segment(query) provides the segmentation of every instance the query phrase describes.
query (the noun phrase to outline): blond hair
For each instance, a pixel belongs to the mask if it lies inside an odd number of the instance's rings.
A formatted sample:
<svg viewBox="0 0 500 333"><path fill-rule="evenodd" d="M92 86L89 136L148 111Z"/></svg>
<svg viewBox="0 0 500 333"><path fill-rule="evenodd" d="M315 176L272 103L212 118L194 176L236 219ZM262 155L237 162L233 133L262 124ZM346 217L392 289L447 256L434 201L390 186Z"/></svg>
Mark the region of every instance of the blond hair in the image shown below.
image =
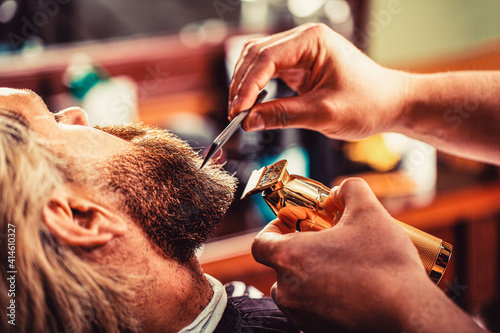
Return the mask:
<svg viewBox="0 0 500 333"><path fill-rule="evenodd" d="M113 272L107 271L90 260L88 255L89 250L71 248L60 242L48 229L43 221L42 210L55 189L64 187L66 179L65 165L52 154L29 128L28 122L21 116L13 112L1 111L0 116L0 234L5 236L0 243L0 332L101 332L138 331L137 322L132 314L129 304L133 295L126 285L126 279ZM14 322L12 316L12 299L15 305ZM14 275L14 279L6 280Z"/></svg>

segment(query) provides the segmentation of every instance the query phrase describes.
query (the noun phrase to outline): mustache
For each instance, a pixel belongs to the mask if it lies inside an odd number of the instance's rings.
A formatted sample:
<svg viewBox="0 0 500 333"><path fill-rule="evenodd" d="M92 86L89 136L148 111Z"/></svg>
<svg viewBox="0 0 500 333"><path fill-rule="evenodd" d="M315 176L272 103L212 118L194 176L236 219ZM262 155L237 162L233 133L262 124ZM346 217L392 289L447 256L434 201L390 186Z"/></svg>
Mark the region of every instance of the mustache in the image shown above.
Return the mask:
<svg viewBox="0 0 500 333"><path fill-rule="evenodd" d="M131 141L135 138L147 135L149 131L154 131L169 132L166 130L160 129L153 127L149 125L145 125L142 123L131 123L127 124L105 125L98 125L94 126L94 128L102 131L122 139L126 141Z"/></svg>
<svg viewBox="0 0 500 333"><path fill-rule="evenodd" d="M162 155L163 154L172 155L171 153L177 149L183 151L188 154L191 163L198 165L202 159L199 153L192 149L187 142L182 139L169 130L155 127L141 123L132 123L128 124L108 125L103 126L101 125L94 126L94 128L102 131L131 143L137 147L146 149L149 153Z"/></svg>

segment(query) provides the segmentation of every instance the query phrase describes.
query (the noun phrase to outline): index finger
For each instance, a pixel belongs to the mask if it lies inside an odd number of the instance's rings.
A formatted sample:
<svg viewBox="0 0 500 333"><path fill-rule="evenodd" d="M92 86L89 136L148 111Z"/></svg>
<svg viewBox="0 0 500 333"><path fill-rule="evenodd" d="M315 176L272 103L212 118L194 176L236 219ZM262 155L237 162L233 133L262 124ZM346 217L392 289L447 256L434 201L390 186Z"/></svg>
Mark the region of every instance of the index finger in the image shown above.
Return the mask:
<svg viewBox="0 0 500 333"><path fill-rule="evenodd" d="M279 68L289 68L298 65L303 59L303 54L307 52L311 52L311 48L306 44L309 44L308 38L299 35L304 31L313 26L313 24L305 24L288 31L265 38L262 43L248 44L236 69L230 88L229 102L231 103L229 113L231 118L241 111L249 108L259 91L263 89Z"/></svg>
<svg viewBox="0 0 500 333"><path fill-rule="evenodd" d="M284 223L277 219L268 224L258 233L253 242L251 250L253 256L256 261L266 266L274 268L276 260L275 259L278 252L279 254L280 249L288 240L290 235L294 233L295 229L287 227Z"/></svg>

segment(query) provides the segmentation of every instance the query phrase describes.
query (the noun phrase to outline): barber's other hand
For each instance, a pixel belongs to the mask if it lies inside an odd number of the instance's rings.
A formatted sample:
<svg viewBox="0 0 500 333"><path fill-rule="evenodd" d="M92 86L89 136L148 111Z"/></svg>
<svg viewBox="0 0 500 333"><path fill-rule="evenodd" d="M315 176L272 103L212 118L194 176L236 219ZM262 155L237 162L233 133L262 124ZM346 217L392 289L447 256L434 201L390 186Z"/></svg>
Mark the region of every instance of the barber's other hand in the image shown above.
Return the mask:
<svg viewBox="0 0 500 333"><path fill-rule="evenodd" d="M247 42L236 66L230 89L229 100L230 104L229 117L234 117L241 111L251 107L258 93L273 76L278 76L299 93L299 97L283 98L260 104L253 109L243 124L243 128L247 130L271 129L289 127L300 127L319 131L332 138L343 139L359 139L379 132L388 131L395 127L404 108L404 98L407 86L407 74L381 67L370 59L344 38L323 24L306 24L291 30L267 37L252 39Z"/></svg>
<svg viewBox="0 0 500 333"><path fill-rule="evenodd" d="M272 291L275 301L299 328L315 332L332 328L361 331L396 331L402 327L401 321L408 320L406 311L411 301L409 291L416 290L420 293L428 292L433 293L440 292L428 278L416 250L406 233L381 205L364 181L359 179L347 179L338 189L332 190L330 197L335 206L344 210L339 224L325 231L296 233L278 219L270 223L255 239L252 248L253 255L257 261L275 269L277 273L277 282ZM295 226L294 216L303 219L299 212L283 209L278 217Z"/></svg>

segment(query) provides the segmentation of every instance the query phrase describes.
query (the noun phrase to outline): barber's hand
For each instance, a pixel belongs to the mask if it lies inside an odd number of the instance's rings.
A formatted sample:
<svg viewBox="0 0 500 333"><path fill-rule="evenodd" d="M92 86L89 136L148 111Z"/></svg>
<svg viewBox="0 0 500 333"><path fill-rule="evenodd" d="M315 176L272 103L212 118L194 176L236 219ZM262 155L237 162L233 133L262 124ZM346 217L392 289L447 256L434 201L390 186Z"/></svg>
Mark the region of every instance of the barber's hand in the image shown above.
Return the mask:
<svg viewBox="0 0 500 333"><path fill-rule="evenodd" d="M324 231L298 233L288 227L278 219L270 223L255 239L252 248L253 255L257 261L275 269L277 273L277 284L273 286L272 294L276 302L299 328L316 332L322 330L327 331L331 328L362 331L380 331L389 332L401 329L400 319L405 316L411 299L407 292L414 290L433 293L440 292L427 276L416 250L406 233L381 205L364 181L359 179L347 179L336 189L332 190L330 197L334 205L344 211L342 217L337 225ZM282 209L278 216L289 225L295 225L297 218L303 219L308 217L293 209Z"/></svg>
<svg viewBox="0 0 500 333"><path fill-rule="evenodd" d="M243 128L247 130L271 129L289 127L299 127L319 131L332 138L343 139L359 139L379 132L388 131L397 126L398 120L404 109L404 97L407 87L407 74L381 67L366 56L348 41L323 24L306 24L291 30L267 37L248 40L237 64L230 88L229 102L230 106L229 117L234 117L241 111L251 107L258 93L273 76L278 76L299 93L298 97L284 98L257 105L248 116L243 124Z"/></svg>

